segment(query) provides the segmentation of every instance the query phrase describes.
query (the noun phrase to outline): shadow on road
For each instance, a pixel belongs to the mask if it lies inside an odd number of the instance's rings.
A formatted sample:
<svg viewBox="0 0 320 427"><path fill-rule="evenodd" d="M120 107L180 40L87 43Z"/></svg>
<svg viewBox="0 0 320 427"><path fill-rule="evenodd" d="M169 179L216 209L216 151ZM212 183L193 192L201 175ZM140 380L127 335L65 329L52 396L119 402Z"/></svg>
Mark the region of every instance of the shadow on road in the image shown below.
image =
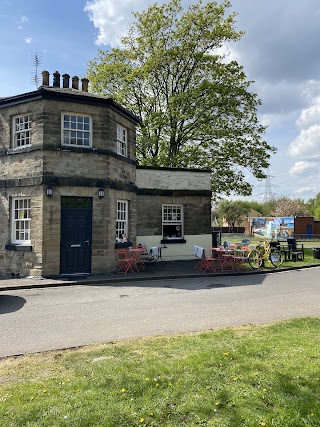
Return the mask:
<svg viewBox="0 0 320 427"><path fill-rule="evenodd" d="M146 288L161 288L166 287L191 290L243 286L261 285L269 275L273 273L280 274L285 274L294 270L297 274L302 271L302 267L280 269L268 268L261 270L253 270L245 265L240 271L210 272L203 273L195 268L197 263L193 260L182 260L180 261L165 262L159 261L154 269L148 268L138 272L133 272L126 274L118 274L115 272L88 274L82 275L58 276L42 278L29 278L11 279L7 281L0 281L0 291L5 291L21 289L65 287L78 285L79 286L100 286L125 287L130 286ZM310 265L305 267L320 268L319 266Z"/></svg>
<svg viewBox="0 0 320 427"><path fill-rule="evenodd" d="M3 314L17 311L21 309L27 301L22 297L10 295L0 295L0 315Z"/></svg>
<svg viewBox="0 0 320 427"><path fill-rule="evenodd" d="M137 281L132 274L129 281L123 276L123 280L119 279L114 281L110 280L104 284L102 280L101 283L81 283L81 285L88 286L97 286L106 287L110 286L115 287L126 287L155 288L168 288L190 290L198 290L230 287L243 286L252 286L261 285L267 277L267 274L230 274L210 275L202 274L191 276L176 276L174 277L157 275L156 279L149 275L145 279L142 277L137 277L139 273L136 275Z"/></svg>

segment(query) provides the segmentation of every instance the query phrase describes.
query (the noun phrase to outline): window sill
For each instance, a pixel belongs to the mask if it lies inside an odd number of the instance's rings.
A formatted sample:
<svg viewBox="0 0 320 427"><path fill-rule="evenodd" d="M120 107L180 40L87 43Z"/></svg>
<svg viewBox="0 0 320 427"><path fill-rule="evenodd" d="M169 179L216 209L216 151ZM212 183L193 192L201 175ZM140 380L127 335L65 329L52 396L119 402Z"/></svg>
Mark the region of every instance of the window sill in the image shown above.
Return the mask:
<svg viewBox="0 0 320 427"><path fill-rule="evenodd" d="M128 159L128 156L126 155L121 154L117 152L117 154L116 152L117 158L122 159Z"/></svg>
<svg viewBox="0 0 320 427"><path fill-rule="evenodd" d="M186 240L182 238L175 238L171 239L165 239L161 240L161 244L182 244L186 243Z"/></svg>
<svg viewBox="0 0 320 427"><path fill-rule="evenodd" d="M32 148L33 148L31 144L20 147L17 147L11 148L7 150L7 154L16 154L29 152L33 151Z"/></svg>
<svg viewBox="0 0 320 427"><path fill-rule="evenodd" d="M69 145L65 144L61 144L60 148L59 146L60 151L64 151L83 152L93 152L95 151L91 145L90 146L84 145L77 145L71 144Z"/></svg>
<svg viewBox="0 0 320 427"><path fill-rule="evenodd" d="M32 247L31 245L27 245L11 244L7 244L6 246L5 244L5 249L11 251L32 251Z"/></svg>

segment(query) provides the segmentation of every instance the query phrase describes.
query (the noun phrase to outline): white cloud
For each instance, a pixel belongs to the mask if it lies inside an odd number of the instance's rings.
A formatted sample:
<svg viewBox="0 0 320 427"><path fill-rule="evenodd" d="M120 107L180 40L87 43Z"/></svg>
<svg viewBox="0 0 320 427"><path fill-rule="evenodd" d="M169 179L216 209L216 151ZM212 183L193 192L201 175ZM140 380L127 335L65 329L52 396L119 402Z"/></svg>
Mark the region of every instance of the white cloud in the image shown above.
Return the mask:
<svg viewBox="0 0 320 427"><path fill-rule="evenodd" d="M293 193L299 196L309 197L313 197L319 192L319 188L313 187L302 187L293 191Z"/></svg>
<svg viewBox="0 0 320 427"><path fill-rule="evenodd" d="M32 37L27 37L24 39L27 44L31 44L32 42Z"/></svg>
<svg viewBox="0 0 320 427"><path fill-rule="evenodd" d="M314 103L312 106L303 110L302 111L296 123L299 128L304 129L318 124L320 120L320 98L315 98Z"/></svg>
<svg viewBox="0 0 320 427"><path fill-rule="evenodd" d="M28 22L29 22L29 21L28 17L24 16L21 16L19 22L21 24Z"/></svg>
<svg viewBox="0 0 320 427"><path fill-rule="evenodd" d="M320 81L318 80L307 80L303 82L302 93L302 95L305 99L309 101L309 104L313 104L314 100L320 97Z"/></svg>
<svg viewBox="0 0 320 427"><path fill-rule="evenodd" d="M305 161L298 161L300 162L296 162L289 170L289 173L292 175L300 174L305 171L316 166L317 166L317 164L313 162Z"/></svg>
<svg viewBox="0 0 320 427"><path fill-rule="evenodd" d="M84 11L88 13L90 19L99 32L96 40L96 44L101 45L106 45L115 46L119 45L119 35L123 34L127 32L128 25L132 18L130 11L137 10L147 5L147 2L143 0L93 0L87 2Z"/></svg>
<svg viewBox="0 0 320 427"><path fill-rule="evenodd" d="M21 16L18 21L18 26L16 27L20 30L23 29L25 23L29 22L29 21L28 17L24 16Z"/></svg>
<svg viewBox="0 0 320 427"><path fill-rule="evenodd" d="M319 188L317 184L320 178L319 168L319 159L316 161L305 161L303 160L295 163L289 170L289 174L291 175L294 186L292 190L292 194L297 196L306 200L309 198L315 197L319 192Z"/></svg>
<svg viewBox="0 0 320 427"><path fill-rule="evenodd" d="M221 47L216 50L212 53L220 55L225 57L225 62L228 63L232 61L236 61L240 63L241 63L241 57L239 53L233 45L234 44L232 44L228 42L224 42Z"/></svg>
<svg viewBox="0 0 320 427"><path fill-rule="evenodd" d="M297 127L299 132L298 135L291 143L288 150L289 156L313 159L320 157L320 81L312 81L307 81L302 89L302 94L308 102L308 106L302 110L296 122Z"/></svg>
<svg viewBox="0 0 320 427"><path fill-rule="evenodd" d="M314 125L306 129L301 129L299 135L291 143L289 147L289 154L292 156L302 156L307 157L305 156L311 157L319 155L320 143L319 145L320 137L320 124L318 125ZM320 116L319 121L320 123Z"/></svg>
<svg viewBox="0 0 320 427"><path fill-rule="evenodd" d="M95 41L97 45L108 45L114 47L120 45L119 36L127 33L129 24L134 21L134 17L132 16L132 12L141 12L149 7L151 1L145 0L88 0L86 4L84 11L88 13L90 21L93 22L94 27L98 29L98 35ZM183 0L183 5L187 6L193 3L192 0ZM152 1L151 3L163 4L167 0L159 0L157 1Z"/></svg>

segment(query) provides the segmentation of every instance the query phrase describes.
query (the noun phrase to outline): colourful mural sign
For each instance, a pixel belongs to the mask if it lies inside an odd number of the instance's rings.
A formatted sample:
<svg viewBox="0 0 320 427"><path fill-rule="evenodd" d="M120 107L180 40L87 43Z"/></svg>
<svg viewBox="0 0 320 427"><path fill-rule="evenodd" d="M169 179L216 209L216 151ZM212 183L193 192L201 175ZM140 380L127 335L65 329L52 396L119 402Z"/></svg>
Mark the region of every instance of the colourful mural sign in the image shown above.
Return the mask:
<svg viewBox="0 0 320 427"><path fill-rule="evenodd" d="M262 237L274 239L285 239L289 238L293 235L294 231L294 217L259 217L255 218L251 218L252 222L252 234L259 235Z"/></svg>

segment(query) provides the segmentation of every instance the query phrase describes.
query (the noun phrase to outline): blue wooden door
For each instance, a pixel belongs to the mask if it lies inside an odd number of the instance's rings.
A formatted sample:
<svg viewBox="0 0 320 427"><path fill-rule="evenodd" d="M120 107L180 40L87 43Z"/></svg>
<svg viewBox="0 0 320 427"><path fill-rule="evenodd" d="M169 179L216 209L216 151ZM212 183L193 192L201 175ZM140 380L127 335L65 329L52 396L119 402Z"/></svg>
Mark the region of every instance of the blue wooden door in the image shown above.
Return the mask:
<svg viewBox="0 0 320 427"><path fill-rule="evenodd" d="M312 236L312 226L311 224L307 224L306 227L306 236L307 238L311 238Z"/></svg>
<svg viewBox="0 0 320 427"><path fill-rule="evenodd" d="M91 271L91 254L92 232L92 198L62 197L61 202L61 237L60 260L60 274L89 274Z"/></svg>

